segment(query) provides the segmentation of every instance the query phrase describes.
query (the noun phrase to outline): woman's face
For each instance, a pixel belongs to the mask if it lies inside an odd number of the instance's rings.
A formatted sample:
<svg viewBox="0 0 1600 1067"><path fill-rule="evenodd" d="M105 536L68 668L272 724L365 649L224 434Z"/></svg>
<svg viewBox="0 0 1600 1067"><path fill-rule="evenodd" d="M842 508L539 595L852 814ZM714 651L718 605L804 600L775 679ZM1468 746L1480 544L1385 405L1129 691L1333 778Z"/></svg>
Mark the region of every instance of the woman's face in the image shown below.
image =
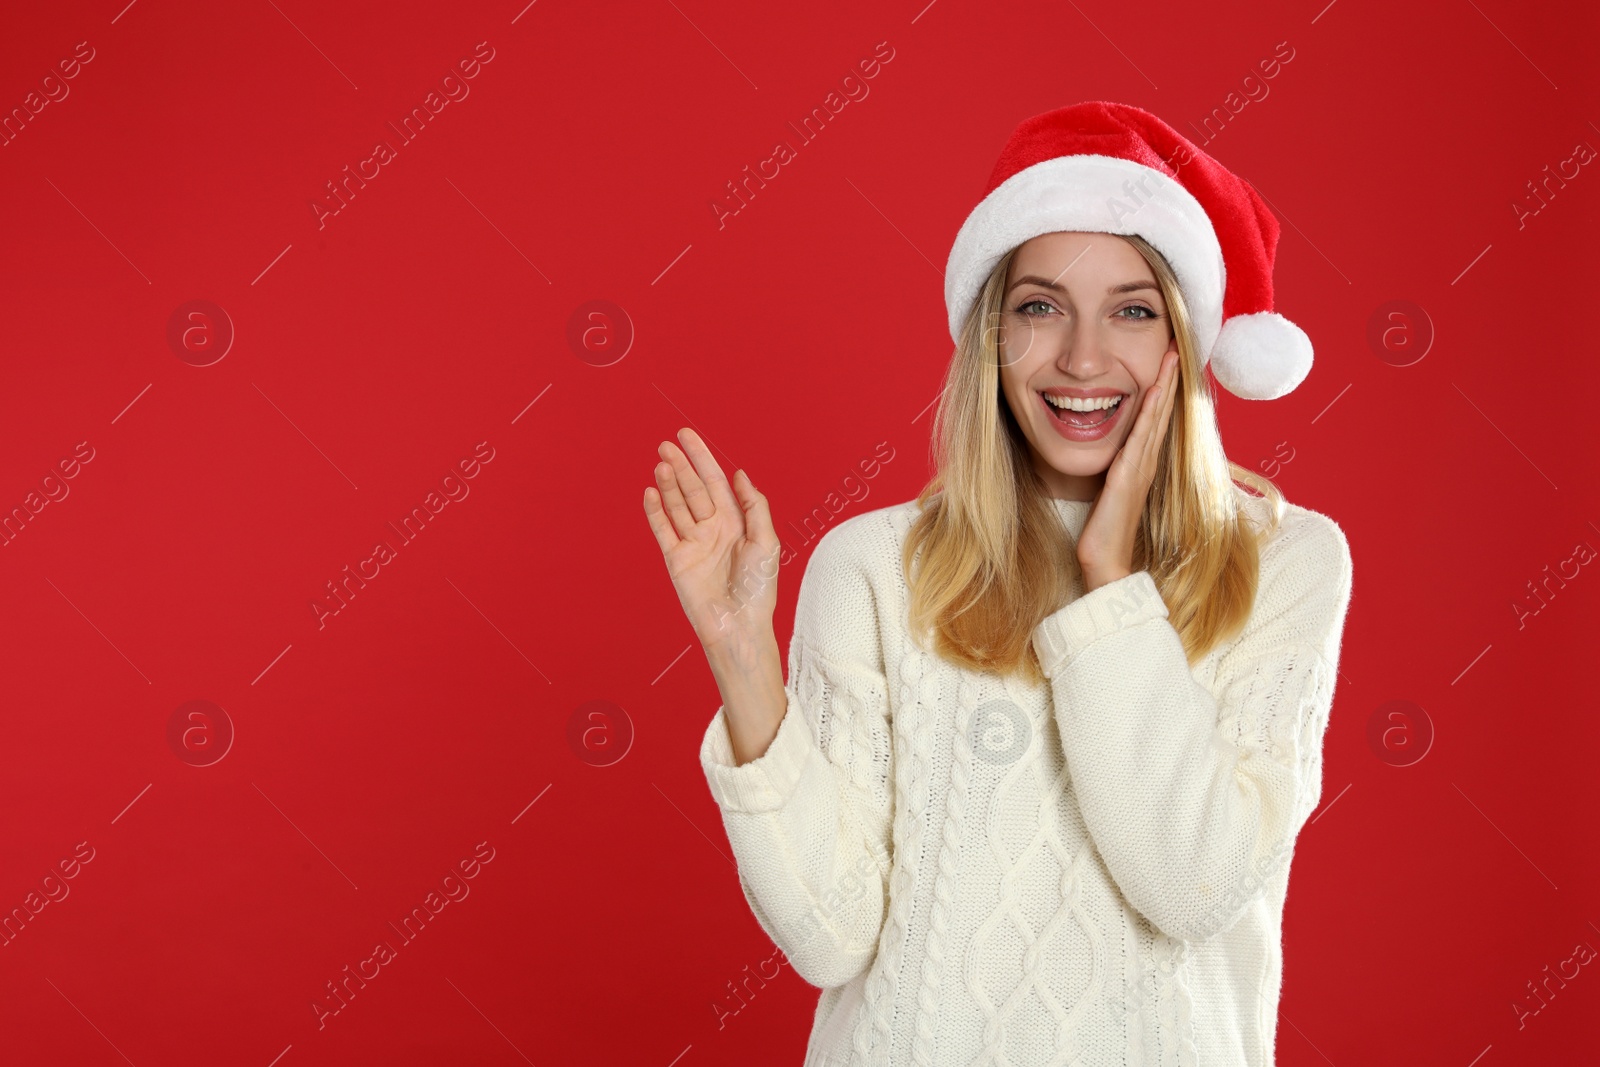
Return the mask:
<svg viewBox="0 0 1600 1067"><path fill-rule="evenodd" d="M1054 497L1084 500L1094 498L1103 484L1105 472L1129 434L1147 391L1154 386L1164 356L1177 350L1163 297L1150 266L1133 246L1114 234L1055 232L1036 236L1021 245L1011 264L1002 301L998 342L1002 388L1013 414L1030 444L1035 466ZM1046 395L1072 404L1087 411L1065 411L1046 400ZM1113 409L1104 405L1120 398Z"/></svg>

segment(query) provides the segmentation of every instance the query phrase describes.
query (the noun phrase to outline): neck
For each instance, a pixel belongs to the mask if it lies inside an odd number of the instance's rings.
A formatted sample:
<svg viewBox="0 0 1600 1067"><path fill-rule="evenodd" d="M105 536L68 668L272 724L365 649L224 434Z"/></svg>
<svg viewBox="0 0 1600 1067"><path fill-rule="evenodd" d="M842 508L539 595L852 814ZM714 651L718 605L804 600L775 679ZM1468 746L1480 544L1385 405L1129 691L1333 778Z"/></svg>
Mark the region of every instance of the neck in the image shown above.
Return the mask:
<svg viewBox="0 0 1600 1067"><path fill-rule="evenodd" d="M1051 466L1036 454L1035 459L1035 469L1043 481L1049 496L1058 499L1080 501L1091 501L1096 499L1104 485L1106 474L1102 472L1092 475L1075 475L1063 473Z"/></svg>

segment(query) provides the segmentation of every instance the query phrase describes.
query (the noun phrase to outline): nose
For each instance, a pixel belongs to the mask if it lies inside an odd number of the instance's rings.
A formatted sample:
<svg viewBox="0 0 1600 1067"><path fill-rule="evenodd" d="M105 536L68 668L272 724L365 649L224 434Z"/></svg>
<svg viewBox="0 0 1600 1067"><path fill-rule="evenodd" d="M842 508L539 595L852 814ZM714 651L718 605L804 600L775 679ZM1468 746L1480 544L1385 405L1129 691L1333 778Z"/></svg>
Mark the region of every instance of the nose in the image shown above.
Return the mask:
<svg viewBox="0 0 1600 1067"><path fill-rule="evenodd" d="M1070 377L1086 380L1093 380L1102 374L1109 364L1109 354L1101 343L1096 323L1087 317L1081 317L1067 328L1058 331L1053 343L1058 347L1055 356L1055 364L1058 369Z"/></svg>

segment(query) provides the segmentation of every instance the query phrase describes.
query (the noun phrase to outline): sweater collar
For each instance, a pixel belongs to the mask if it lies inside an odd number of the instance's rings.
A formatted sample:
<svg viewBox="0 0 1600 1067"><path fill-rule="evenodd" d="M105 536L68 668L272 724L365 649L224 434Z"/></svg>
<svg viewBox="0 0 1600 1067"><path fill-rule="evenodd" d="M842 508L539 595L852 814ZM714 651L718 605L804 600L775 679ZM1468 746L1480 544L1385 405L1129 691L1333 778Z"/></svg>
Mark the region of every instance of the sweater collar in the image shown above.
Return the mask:
<svg viewBox="0 0 1600 1067"><path fill-rule="evenodd" d="M1051 498L1067 529L1074 539L1081 535L1093 504L1093 500L1069 500L1057 498Z"/></svg>

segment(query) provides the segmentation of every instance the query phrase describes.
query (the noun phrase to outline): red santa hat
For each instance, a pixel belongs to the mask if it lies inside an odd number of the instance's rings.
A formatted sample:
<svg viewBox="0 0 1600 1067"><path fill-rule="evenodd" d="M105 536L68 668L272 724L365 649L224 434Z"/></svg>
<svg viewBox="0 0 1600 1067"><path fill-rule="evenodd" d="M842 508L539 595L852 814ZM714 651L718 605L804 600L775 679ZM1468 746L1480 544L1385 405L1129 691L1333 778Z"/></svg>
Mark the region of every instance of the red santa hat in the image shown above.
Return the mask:
<svg viewBox="0 0 1600 1067"><path fill-rule="evenodd" d="M950 334L956 341L986 276L1005 253L1033 236L1061 230L1141 236L1162 253L1176 274L1198 336L1202 365L1209 363L1218 382L1232 394L1247 399L1275 399L1295 389L1309 373L1314 350L1301 328L1273 311L1272 270L1280 225L1257 191L1156 116L1132 105L1092 100L1033 116L1017 126L998 159L982 199L959 228L944 275Z"/></svg>

